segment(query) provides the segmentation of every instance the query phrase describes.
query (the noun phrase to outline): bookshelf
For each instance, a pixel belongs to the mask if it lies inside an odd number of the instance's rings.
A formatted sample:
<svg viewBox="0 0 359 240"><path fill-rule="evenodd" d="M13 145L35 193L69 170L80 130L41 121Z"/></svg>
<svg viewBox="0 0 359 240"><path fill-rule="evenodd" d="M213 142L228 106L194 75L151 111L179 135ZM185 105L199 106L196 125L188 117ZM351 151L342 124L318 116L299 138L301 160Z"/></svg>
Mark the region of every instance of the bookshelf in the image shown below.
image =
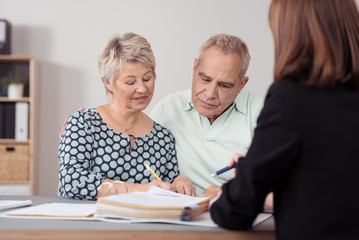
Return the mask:
<svg viewBox="0 0 359 240"><path fill-rule="evenodd" d="M0 83L2 78L10 72L15 74L19 73L25 78L24 91L23 97L12 99L8 98L3 86L0 90L0 127L3 129L0 132L0 195L32 195L36 194L35 181L35 171L37 155L36 147L37 111L37 87L36 62L33 58L28 56L0 55ZM19 127L18 121L25 127L25 135L23 134L19 138ZM16 109L11 111L8 109ZM12 123L14 120L16 125Z"/></svg>

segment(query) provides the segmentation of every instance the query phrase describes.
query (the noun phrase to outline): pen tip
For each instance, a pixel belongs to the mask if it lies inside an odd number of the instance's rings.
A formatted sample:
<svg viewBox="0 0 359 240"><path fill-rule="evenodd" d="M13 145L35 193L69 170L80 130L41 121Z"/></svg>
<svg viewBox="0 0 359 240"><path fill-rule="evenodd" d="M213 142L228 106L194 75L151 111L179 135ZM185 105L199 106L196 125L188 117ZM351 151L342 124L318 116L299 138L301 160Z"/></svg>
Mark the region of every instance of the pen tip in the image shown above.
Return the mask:
<svg viewBox="0 0 359 240"><path fill-rule="evenodd" d="M216 173L209 174L211 175L209 176L213 177L217 175Z"/></svg>

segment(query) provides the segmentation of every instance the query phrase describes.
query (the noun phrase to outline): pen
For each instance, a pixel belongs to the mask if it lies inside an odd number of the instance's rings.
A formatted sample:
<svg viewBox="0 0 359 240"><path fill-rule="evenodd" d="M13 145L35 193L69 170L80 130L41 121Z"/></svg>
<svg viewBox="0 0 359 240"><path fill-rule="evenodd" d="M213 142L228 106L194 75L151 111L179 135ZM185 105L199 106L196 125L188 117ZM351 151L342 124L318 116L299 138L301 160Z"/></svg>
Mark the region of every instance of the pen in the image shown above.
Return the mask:
<svg viewBox="0 0 359 240"><path fill-rule="evenodd" d="M227 166L219 170L214 173L213 173L209 176L215 177L213 176L217 176L227 171L236 167L237 167L237 163L236 163L232 166ZM240 157L238 160L238 161L240 160L244 160L244 157Z"/></svg>
<svg viewBox="0 0 359 240"><path fill-rule="evenodd" d="M145 166L148 171L155 177L160 181L162 181L159 177L151 168L152 167L149 167L145 162L144 164Z"/></svg>

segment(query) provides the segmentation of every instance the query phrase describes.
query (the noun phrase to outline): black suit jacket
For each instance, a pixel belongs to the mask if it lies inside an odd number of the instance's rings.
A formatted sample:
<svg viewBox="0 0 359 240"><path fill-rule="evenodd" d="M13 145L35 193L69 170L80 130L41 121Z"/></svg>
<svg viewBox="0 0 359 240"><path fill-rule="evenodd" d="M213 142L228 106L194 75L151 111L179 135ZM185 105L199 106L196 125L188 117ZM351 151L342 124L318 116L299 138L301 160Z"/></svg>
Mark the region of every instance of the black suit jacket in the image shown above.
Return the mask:
<svg viewBox="0 0 359 240"><path fill-rule="evenodd" d="M211 216L216 223L223 227L233 229L241 229L250 228L257 214L262 210L265 197L270 191L274 191L275 218L277 239L341 239L359 239L359 92L344 87L326 90L317 90L289 80L273 83L268 92L264 106L259 118L252 144L244 161L239 162L236 178L223 185L223 192L220 198L211 206Z"/></svg>

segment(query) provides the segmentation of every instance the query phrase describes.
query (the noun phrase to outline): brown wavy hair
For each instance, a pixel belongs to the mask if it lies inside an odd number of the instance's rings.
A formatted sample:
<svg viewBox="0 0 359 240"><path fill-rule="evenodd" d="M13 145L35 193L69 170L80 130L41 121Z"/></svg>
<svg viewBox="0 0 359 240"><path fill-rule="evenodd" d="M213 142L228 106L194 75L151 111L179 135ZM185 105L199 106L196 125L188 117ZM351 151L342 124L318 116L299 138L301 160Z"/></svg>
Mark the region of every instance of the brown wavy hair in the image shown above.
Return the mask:
<svg viewBox="0 0 359 240"><path fill-rule="evenodd" d="M349 83L356 88L359 89L359 16L357 6L353 0L272 0L269 13L269 21L274 38L275 52L274 81L278 81L288 78L295 78L296 76L305 74L306 77L299 80L305 84L319 89L328 88L333 88L344 83Z"/></svg>

